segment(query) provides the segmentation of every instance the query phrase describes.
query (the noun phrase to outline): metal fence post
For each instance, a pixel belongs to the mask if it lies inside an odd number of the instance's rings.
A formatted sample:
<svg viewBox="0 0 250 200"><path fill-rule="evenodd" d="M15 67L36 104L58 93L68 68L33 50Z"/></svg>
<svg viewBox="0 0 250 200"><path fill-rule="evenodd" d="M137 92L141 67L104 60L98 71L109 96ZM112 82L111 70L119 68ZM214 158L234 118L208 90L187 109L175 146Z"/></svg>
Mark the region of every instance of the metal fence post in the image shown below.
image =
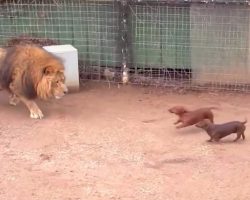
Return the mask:
<svg viewBox="0 0 250 200"><path fill-rule="evenodd" d="M127 84L129 80L129 76L128 61L128 30L128 25L129 9L128 0L120 0L120 12L121 18L120 16L121 21L120 23L121 43L122 62L122 82L123 84Z"/></svg>

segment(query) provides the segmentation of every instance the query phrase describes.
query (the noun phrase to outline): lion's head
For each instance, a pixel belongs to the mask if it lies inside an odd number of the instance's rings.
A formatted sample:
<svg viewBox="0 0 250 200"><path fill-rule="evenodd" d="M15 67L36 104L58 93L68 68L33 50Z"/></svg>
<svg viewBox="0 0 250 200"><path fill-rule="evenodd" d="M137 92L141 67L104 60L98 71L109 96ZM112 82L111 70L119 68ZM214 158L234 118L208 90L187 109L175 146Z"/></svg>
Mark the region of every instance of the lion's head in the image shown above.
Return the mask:
<svg viewBox="0 0 250 200"><path fill-rule="evenodd" d="M59 99L65 95L68 91L68 89L66 85L65 84L65 77L63 72L58 72L54 77L54 78L51 83L52 87L51 88L51 92L56 99Z"/></svg>
<svg viewBox="0 0 250 200"><path fill-rule="evenodd" d="M47 62L46 65L42 71L42 75L40 79L37 84L36 91L39 98L45 99L53 97L57 99L59 99L63 97L68 91L68 89L65 83L65 78L63 65L60 60L54 58L49 61L51 62Z"/></svg>

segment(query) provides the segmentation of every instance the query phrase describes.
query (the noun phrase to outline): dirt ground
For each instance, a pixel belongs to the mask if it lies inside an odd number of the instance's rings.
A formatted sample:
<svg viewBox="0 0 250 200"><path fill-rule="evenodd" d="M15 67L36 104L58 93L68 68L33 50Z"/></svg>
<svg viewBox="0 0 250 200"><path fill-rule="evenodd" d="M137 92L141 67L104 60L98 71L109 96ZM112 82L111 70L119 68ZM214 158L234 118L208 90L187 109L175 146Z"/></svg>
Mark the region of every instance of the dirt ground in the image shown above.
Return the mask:
<svg viewBox="0 0 250 200"><path fill-rule="evenodd" d="M208 135L196 127L191 127L177 131L173 124L177 117L166 111L171 106L180 104L192 108L204 106L217 106L221 109L215 111L215 121L220 123L232 120L242 120L246 117L250 118L250 95L232 94L197 93L180 95L153 88L144 88L129 86L118 88L113 86L110 90L107 85L87 84L79 93L69 94L59 101L38 102L46 117L42 120L30 120L28 110L21 104L16 107L8 106L8 94L0 91L0 200L7 200L148 200L250 200L250 194L250 137L249 124L247 124L246 139L233 143L234 135L227 137L217 144L207 142Z"/></svg>

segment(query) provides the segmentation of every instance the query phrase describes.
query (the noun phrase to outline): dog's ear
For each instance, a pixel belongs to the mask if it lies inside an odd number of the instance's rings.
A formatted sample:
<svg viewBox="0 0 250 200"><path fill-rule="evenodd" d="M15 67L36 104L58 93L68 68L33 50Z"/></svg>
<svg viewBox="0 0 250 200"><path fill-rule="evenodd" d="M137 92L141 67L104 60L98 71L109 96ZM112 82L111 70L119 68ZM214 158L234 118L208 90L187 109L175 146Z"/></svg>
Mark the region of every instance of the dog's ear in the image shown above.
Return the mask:
<svg viewBox="0 0 250 200"><path fill-rule="evenodd" d="M183 114L188 112L186 108L182 107L179 107L178 110L178 114Z"/></svg>
<svg viewBox="0 0 250 200"><path fill-rule="evenodd" d="M187 113L188 111L185 107L181 107L182 109L182 113Z"/></svg>

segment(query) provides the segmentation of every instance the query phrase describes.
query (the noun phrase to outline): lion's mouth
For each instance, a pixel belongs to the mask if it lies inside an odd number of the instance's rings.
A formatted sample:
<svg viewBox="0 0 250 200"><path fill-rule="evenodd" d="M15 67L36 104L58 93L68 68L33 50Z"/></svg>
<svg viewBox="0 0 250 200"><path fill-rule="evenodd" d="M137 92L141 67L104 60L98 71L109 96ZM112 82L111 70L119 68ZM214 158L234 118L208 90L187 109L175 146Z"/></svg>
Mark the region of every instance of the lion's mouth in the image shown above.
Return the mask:
<svg viewBox="0 0 250 200"><path fill-rule="evenodd" d="M64 95L68 93L68 89L69 88L65 87L63 93L55 94L54 95L55 99L60 99L64 96L66 96Z"/></svg>
<svg viewBox="0 0 250 200"><path fill-rule="evenodd" d="M59 96L57 95L56 94L55 99L61 99L64 95Z"/></svg>

